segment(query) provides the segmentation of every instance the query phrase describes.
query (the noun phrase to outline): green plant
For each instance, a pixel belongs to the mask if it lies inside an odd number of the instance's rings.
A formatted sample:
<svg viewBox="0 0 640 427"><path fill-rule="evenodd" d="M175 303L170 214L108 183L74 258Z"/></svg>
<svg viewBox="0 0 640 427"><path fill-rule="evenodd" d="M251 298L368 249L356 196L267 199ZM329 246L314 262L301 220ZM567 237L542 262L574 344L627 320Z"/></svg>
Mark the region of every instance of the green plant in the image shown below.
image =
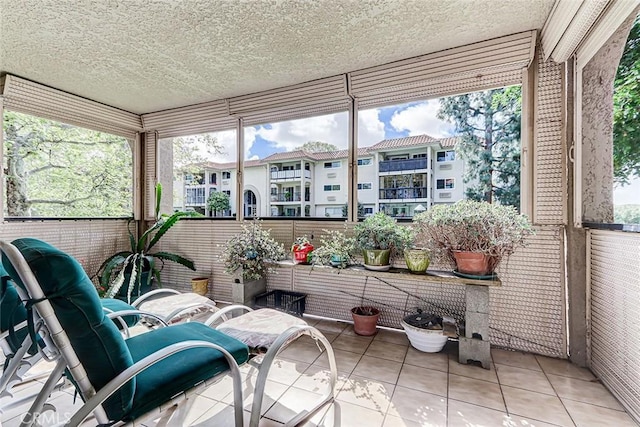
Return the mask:
<svg viewBox="0 0 640 427"><path fill-rule="evenodd" d="M331 230L323 229L324 234L320 239L321 245L312 252L312 264L317 265L332 265L339 268L345 268L356 262L354 255L356 252L356 245L355 238L351 237L347 237L347 228L345 222L345 228L344 232L337 230Z"/></svg>
<svg viewBox="0 0 640 427"><path fill-rule="evenodd" d="M130 243L130 250L119 252L107 258L99 268L96 274L100 279L100 287L106 290L106 297L114 297L125 283L128 275L127 292L127 301L131 298L132 291L136 288L140 289L143 272L149 272L145 285L150 285L152 279L156 280L158 287L162 285L160 273L164 266L164 261L173 261L194 271L196 270L193 261L176 254L162 251L150 252L153 248L173 225L182 218L192 216L191 212L176 212L171 215L159 214L162 194L162 184L156 183L156 191L155 222L138 239L131 228L132 220L128 223L128 228ZM116 271L118 273L113 280L112 277ZM160 260L160 266L155 260Z"/></svg>
<svg viewBox="0 0 640 427"><path fill-rule="evenodd" d="M374 250L387 249L391 250L391 259L402 253L405 248L411 246L413 241L413 232L410 228L399 225L395 219L382 212L379 212L367 218L361 223L357 224L354 228L354 234L357 247L363 250Z"/></svg>
<svg viewBox="0 0 640 427"><path fill-rule="evenodd" d="M466 251L483 253L492 258L493 268L506 256L510 255L518 246L524 246L526 238L534 233L531 224L525 216L517 213L515 207L468 200L463 200L451 205L438 205L425 212L414 216L413 220L415 224L418 241L424 241L436 253L447 258L450 262L454 263L453 250Z"/></svg>
<svg viewBox="0 0 640 427"><path fill-rule="evenodd" d="M268 270L268 263L281 260L285 258L285 253L283 245L275 241L270 234L270 230L266 230L262 229L260 220L254 220L250 224L242 225L242 231L228 240L224 246L221 259L224 264L226 273L232 275L242 274L243 280L257 280L264 276Z"/></svg>
<svg viewBox="0 0 640 427"><path fill-rule="evenodd" d="M297 237L294 241L291 247L291 251L293 251L301 249L305 246L312 244L306 235L305 236Z"/></svg>

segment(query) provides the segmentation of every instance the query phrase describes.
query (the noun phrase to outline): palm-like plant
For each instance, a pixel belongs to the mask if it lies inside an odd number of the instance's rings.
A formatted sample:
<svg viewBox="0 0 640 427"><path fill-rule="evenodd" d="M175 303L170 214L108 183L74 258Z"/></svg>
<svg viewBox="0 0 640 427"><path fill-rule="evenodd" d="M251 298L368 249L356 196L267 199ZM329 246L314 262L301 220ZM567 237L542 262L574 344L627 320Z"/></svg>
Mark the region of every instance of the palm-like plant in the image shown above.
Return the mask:
<svg viewBox="0 0 640 427"><path fill-rule="evenodd" d="M140 290L141 285L150 286L152 279L157 280L158 286L162 286L160 274L166 260L175 262L195 271L194 262L177 254L162 251L150 252L153 248L173 225L183 217L192 216L191 212L176 212L171 215L159 215L162 192L162 187L159 182L156 186L156 199L155 214L156 222L137 239L131 228L132 221L129 222L128 227L130 243L130 250L118 252L105 260L100 267L97 274L100 279L100 284L103 289L107 289L106 297L115 297L127 280L127 300L130 301L132 292L136 288ZM149 272L146 277L143 284L143 272ZM156 261L160 259L160 266ZM115 278L111 279L116 272Z"/></svg>

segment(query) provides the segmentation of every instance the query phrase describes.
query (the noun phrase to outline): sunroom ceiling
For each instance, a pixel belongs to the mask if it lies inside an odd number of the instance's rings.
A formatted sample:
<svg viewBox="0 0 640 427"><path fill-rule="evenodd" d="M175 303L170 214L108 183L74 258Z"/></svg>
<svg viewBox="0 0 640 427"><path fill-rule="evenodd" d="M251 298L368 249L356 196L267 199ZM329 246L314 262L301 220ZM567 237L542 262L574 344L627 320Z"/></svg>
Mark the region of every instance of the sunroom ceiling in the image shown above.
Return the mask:
<svg viewBox="0 0 640 427"><path fill-rule="evenodd" d="M0 72L16 75L135 113L144 113L246 94L303 82L532 29L541 29L555 0L341 0L297 1L129 0L125 2L98 0L1 0Z"/></svg>

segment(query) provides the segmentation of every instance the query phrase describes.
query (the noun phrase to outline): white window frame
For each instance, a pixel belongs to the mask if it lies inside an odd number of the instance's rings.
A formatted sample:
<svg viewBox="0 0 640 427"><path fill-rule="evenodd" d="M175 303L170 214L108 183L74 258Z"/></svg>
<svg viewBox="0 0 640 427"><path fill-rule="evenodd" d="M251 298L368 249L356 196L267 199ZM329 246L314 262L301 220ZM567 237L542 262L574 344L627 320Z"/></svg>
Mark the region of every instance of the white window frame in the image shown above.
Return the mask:
<svg viewBox="0 0 640 427"><path fill-rule="evenodd" d="M327 192L340 191L341 186L339 185L341 184L328 184L323 186L323 191ZM327 189L327 187L330 187L330 189Z"/></svg>
<svg viewBox="0 0 640 427"><path fill-rule="evenodd" d="M364 182L362 183L358 183L357 185L357 189L360 190L369 190L373 189L373 186L371 182ZM365 188L365 186L368 186L368 188Z"/></svg>
<svg viewBox="0 0 640 427"><path fill-rule="evenodd" d="M436 152L436 163L446 163L453 162L455 161L457 156L455 150L440 150ZM453 153L453 159L449 160L447 158L447 153ZM440 153L444 153L444 160L439 160L438 156Z"/></svg>
<svg viewBox="0 0 640 427"><path fill-rule="evenodd" d="M373 164L373 160L371 157L367 157L369 158L358 159L358 166L369 166ZM366 164L365 162L366 160Z"/></svg>
<svg viewBox="0 0 640 427"><path fill-rule="evenodd" d="M331 162L324 162L323 167L324 169L328 169L341 168L342 164L342 162L340 161L333 161Z"/></svg>

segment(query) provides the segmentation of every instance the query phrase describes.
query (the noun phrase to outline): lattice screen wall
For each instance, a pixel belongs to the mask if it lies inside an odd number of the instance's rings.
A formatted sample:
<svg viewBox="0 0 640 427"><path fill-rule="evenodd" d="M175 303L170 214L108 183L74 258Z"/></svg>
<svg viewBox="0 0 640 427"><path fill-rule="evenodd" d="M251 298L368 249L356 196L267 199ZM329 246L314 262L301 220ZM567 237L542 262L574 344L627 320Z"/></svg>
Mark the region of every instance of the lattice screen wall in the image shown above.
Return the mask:
<svg viewBox="0 0 640 427"><path fill-rule="evenodd" d="M498 272L503 281L503 288L491 290L491 308L492 343L504 347L559 357L566 357L563 279L564 275L560 261L563 245L561 227L539 227L527 247L515 253ZM464 287L404 278L392 281L343 272L338 274L338 270L298 266L279 268L268 277L268 288L298 291L308 293L306 313L349 321L349 308L361 304L364 290L365 301L383 308L380 325L398 328L406 310L421 307L440 314L452 315L461 321L464 311ZM189 278L209 275L212 280L209 297L222 301L230 301L232 277L226 274L218 258L225 241L241 228L235 221L181 221L163 239L162 249L189 255L194 261L198 269L195 273L174 264L167 264L162 276L164 281L181 290L190 290ZM315 242L319 241L323 229L344 227L340 222L308 221L265 221L264 226L288 250L295 236L313 234Z"/></svg>
<svg viewBox="0 0 640 427"><path fill-rule="evenodd" d="M588 259L590 267L589 281L590 291L590 344L589 348L591 369L628 409L636 419L640 419L640 326L638 322L640 315L640 234L591 230L588 233Z"/></svg>
<svg viewBox="0 0 640 427"><path fill-rule="evenodd" d="M45 241L74 256L83 266L89 275L94 275L101 263L109 256L118 251L127 249L129 243L126 220L97 220L57 220L17 222L10 222L0 225L0 238L8 241L24 237L34 237Z"/></svg>
<svg viewBox="0 0 640 427"><path fill-rule="evenodd" d="M552 62L543 62L543 54L539 51L536 110L534 161L535 161L534 174L534 221L538 224L564 224L565 218L566 183L564 160L563 137L564 108L562 92L563 88L563 66Z"/></svg>

